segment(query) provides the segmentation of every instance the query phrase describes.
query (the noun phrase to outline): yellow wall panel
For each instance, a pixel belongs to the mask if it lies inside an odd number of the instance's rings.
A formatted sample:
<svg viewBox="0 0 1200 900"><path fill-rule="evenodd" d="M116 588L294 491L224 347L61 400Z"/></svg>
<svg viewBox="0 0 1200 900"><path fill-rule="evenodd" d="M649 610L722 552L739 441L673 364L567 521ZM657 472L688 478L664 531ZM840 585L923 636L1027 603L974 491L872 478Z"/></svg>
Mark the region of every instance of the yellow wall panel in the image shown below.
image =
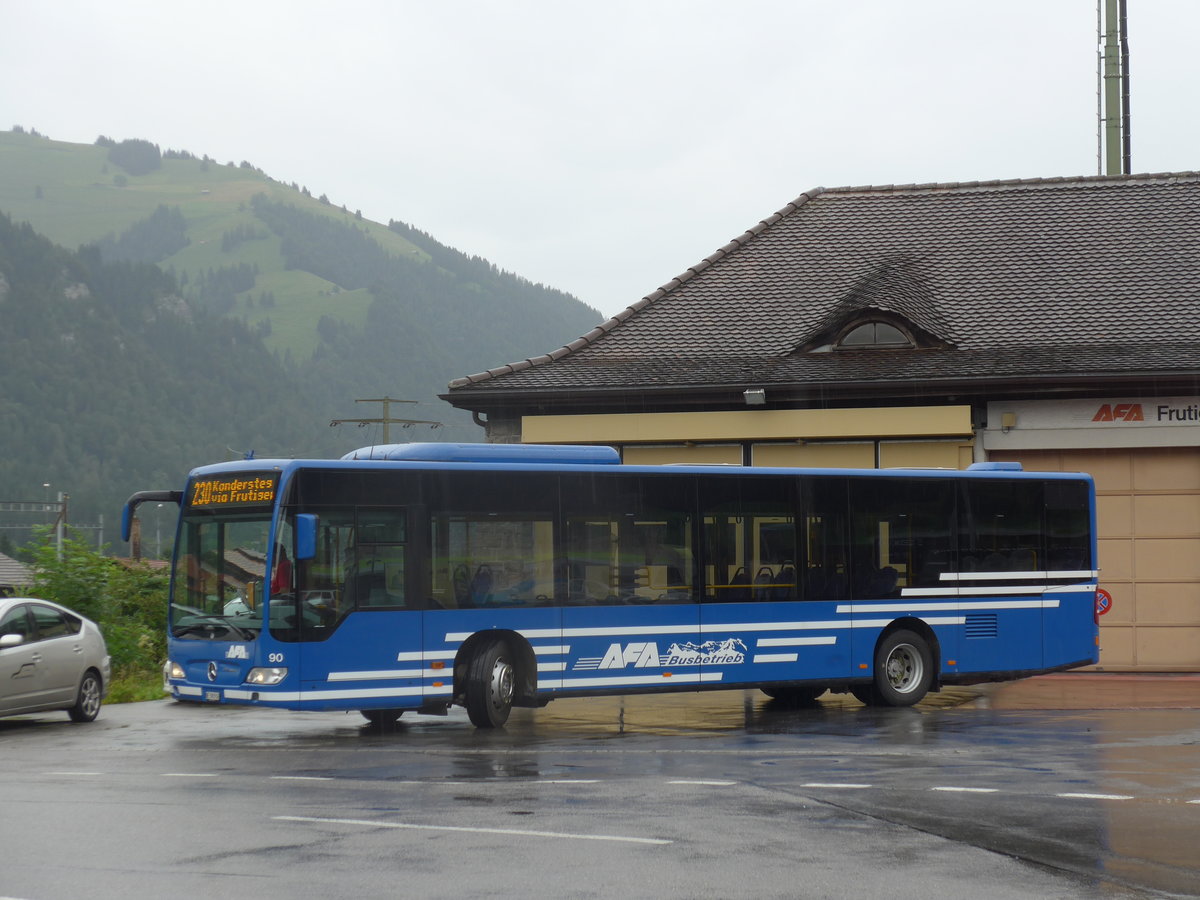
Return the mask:
<svg viewBox="0 0 1200 900"><path fill-rule="evenodd" d="M879 441L879 468L913 467L959 469L961 446L958 442Z"/></svg>
<svg viewBox="0 0 1200 900"><path fill-rule="evenodd" d="M1144 627L1137 629L1135 650L1138 666L1165 669L1173 669L1185 667L1196 667L1196 649L1200 644L1200 628L1172 627Z"/></svg>
<svg viewBox="0 0 1200 900"><path fill-rule="evenodd" d="M1139 580L1167 581L1200 580L1200 555L1197 551L1198 542L1194 539L1139 539L1134 542L1134 577Z"/></svg>
<svg viewBox="0 0 1200 900"><path fill-rule="evenodd" d="M1100 637L1101 643L1101 650L1099 666L1103 668L1129 668L1135 664L1134 643L1134 628L1126 626L1110 626L1102 628Z"/></svg>
<svg viewBox="0 0 1200 900"><path fill-rule="evenodd" d="M1132 480L1130 460L1130 451L1122 449L1109 450L1079 451L1065 451L1063 459L1064 471L1081 471L1091 474L1096 483L1097 490L1114 491L1126 491L1132 489Z"/></svg>
<svg viewBox="0 0 1200 900"><path fill-rule="evenodd" d="M624 447L622 453L623 462L636 465L658 465L676 463L705 464L725 464L740 465L742 461L742 449L740 444L708 444L691 446L683 445L647 446L632 445Z"/></svg>
<svg viewBox="0 0 1200 900"><path fill-rule="evenodd" d="M1097 496L1097 525L1099 533L1106 537L1129 536L1133 535L1133 499L1127 495L1119 495L1113 496L1101 494Z"/></svg>
<svg viewBox="0 0 1200 900"><path fill-rule="evenodd" d="M1142 583L1137 586L1137 624L1200 626L1200 583ZM1115 608L1105 618L1115 614ZM1117 603L1114 595L1114 608Z"/></svg>
<svg viewBox="0 0 1200 900"><path fill-rule="evenodd" d="M842 443L832 442L804 444L753 444L751 455L752 464L758 466L808 467L823 468L875 468L875 442Z"/></svg>
<svg viewBox="0 0 1200 900"><path fill-rule="evenodd" d="M1166 490L1171 491L1200 490L1200 449L1190 448L1151 448L1140 450L1133 456L1133 487L1139 491L1152 490Z"/></svg>
<svg viewBox="0 0 1200 900"><path fill-rule="evenodd" d="M1152 494L1133 497L1133 532L1142 536L1200 536L1200 494Z"/></svg>
<svg viewBox="0 0 1200 900"><path fill-rule="evenodd" d="M947 436L971 437L970 407L966 405L855 409L796 409L624 414L595 414L523 417L521 440L526 443L659 443L693 441L825 439L889 436L924 437Z"/></svg>

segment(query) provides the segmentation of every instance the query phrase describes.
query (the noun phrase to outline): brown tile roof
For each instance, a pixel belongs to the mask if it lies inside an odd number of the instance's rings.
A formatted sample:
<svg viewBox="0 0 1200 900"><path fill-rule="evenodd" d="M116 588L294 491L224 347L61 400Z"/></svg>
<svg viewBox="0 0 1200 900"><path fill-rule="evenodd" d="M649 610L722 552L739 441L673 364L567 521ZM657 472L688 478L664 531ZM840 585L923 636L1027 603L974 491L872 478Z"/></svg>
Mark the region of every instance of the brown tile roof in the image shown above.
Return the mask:
<svg viewBox="0 0 1200 900"><path fill-rule="evenodd" d="M0 553L0 589L7 588L16 588L23 587L31 583L33 579L31 571L27 566L5 554Z"/></svg>
<svg viewBox="0 0 1200 900"><path fill-rule="evenodd" d="M466 394L745 383L838 383L888 378L977 379L1077 373L1200 372L1200 173L1191 173L820 189L808 192L675 279L575 341L553 352L452 381L450 400ZM941 341L947 349L848 353L796 352L865 308L896 313Z"/></svg>

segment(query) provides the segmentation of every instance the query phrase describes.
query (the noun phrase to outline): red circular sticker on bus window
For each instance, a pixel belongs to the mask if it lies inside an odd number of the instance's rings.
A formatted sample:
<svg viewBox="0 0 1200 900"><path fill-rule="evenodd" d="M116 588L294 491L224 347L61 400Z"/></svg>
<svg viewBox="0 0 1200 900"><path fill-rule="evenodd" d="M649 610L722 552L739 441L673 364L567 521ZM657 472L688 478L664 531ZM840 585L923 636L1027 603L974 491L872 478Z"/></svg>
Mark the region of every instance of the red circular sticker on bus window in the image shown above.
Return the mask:
<svg viewBox="0 0 1200 900"><path fill-rule="evenodd" d="M1098 588L1096 591L1095 605L1096 603L1096 611L1098 615L1104 615L1112 609L1113 600L1111 595L1107 590Z"/></svg>

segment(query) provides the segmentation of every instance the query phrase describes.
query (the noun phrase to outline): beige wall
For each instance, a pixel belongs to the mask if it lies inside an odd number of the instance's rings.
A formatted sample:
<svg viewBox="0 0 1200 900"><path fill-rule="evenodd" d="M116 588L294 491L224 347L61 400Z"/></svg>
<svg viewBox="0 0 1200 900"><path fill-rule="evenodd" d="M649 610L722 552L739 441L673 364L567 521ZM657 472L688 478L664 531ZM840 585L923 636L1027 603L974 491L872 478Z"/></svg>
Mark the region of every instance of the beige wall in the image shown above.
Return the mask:
<svg viewBox="0 0 1200 900"><path fill-rule="evenodd" d="M721 464L738 465L742 464L742 448L740 444L702 444L700 445L630 445L623 448L622 459L624 463L638 465L658 465L676 463L701 464L716 465Z"/></svg>
<svg viewBox="0 0 1200 900"><path fill-rule="evenodd" d="M609 444L711 442L783 440L817 440L892 437L969 437L972 433L970 406L896 407L898 408L746 410L703 412L523 416L521 440L525 443L605 443Z"/></svg>
<svg viewBox="0 0 1200 900"><path fill-rule="evenodd" d="M875 464L875 441L870 441L846 442L754 444L751 449L751 464L757 466L859 468L873 468Z"/></svg>
<svg viewBox="0 0 1200 900"><path fill-rule="evenodd" d="M1101 619L1101 668L1141 671L1200 671L1200 451L1196 448L1145 448L1137 449L1016 451L992 455L992 459L1016 459L1028 469L1090 472L1096 481L1101 585L1113 595L1113 609Z"/></svg>

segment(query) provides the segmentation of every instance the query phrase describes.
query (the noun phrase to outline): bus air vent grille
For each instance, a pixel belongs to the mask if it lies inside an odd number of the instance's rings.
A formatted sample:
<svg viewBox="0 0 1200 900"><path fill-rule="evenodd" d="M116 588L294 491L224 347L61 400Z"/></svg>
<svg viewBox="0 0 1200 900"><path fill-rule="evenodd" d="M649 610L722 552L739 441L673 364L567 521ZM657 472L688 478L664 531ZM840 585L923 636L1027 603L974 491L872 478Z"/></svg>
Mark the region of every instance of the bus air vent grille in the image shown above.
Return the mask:
<svg viewBox="0 0 1200 900"><path fill-rule="evenodd" d="M996 638L998 634L998 618L996 613L985 613L983 614L968 614L965 618L965 637L970 638Z"/></svg>

